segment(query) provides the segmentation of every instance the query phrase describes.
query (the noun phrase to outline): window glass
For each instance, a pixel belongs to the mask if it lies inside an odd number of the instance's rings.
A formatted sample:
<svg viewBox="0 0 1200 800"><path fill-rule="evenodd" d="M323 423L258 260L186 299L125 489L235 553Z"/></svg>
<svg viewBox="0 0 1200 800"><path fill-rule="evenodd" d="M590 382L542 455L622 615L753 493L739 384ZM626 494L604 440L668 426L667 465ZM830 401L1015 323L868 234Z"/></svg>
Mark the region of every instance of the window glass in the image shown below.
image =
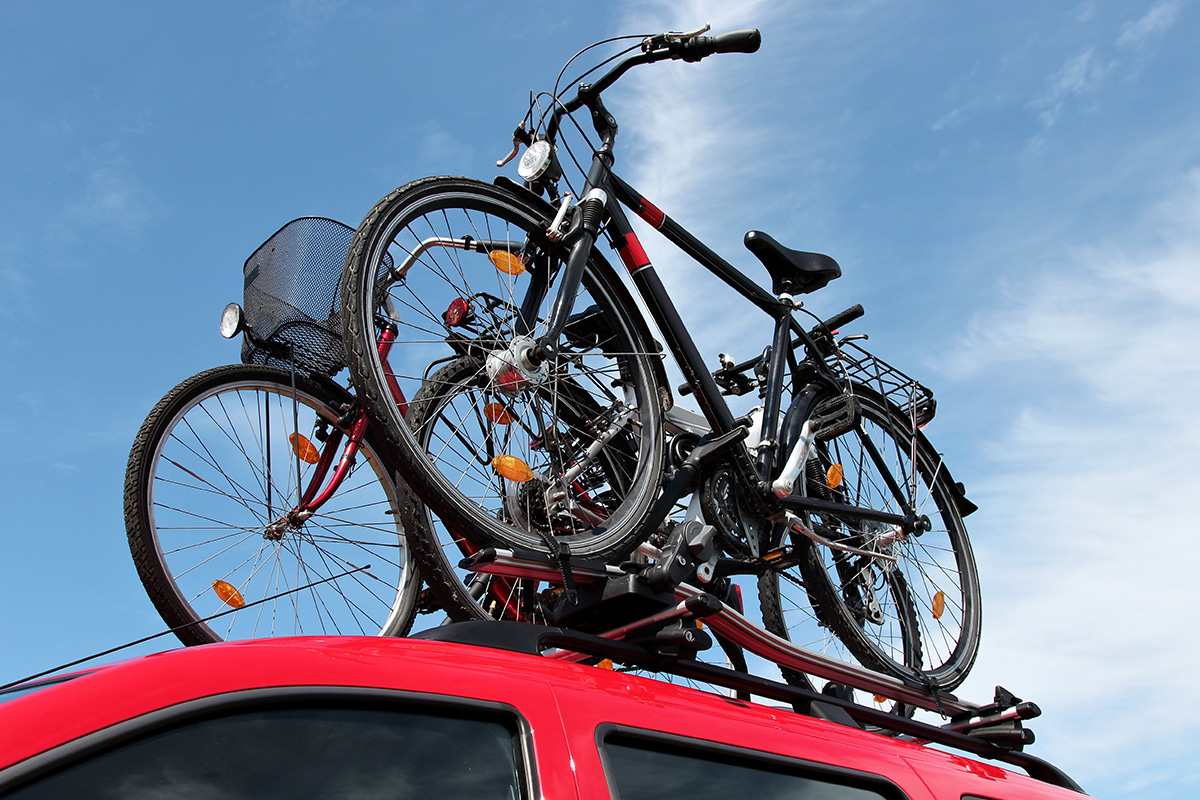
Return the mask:
<svg viewBox="0 0 1200 800"><path fill-rule="evenodd" d="M473 800L519 800L524 794L515 730L500 722L388 710L308 708L263 710L196 722L123 746L66 769L7 796L17 800L84 797L153 800L160 798L212 798L222 800L293 798L469 798Z"/></svg>
<svg viewBox="0 0 1200 800"><path fill-rule="evenodd" d="M88 673L77 673L69 675L53 677L23 684L0 691L0 704L35 692L45 688L59 684L81 676Z"/></svg>
<svg viewBox="0 0 1200 800"><path fill-rule="evenodd" d="M725 754L698 749L687 749L631 738L607 738L604 745L614 796L620 800L728 800L732 798L751 797L755 800L877 800L894 797L841 778L767 762L729 757Z"/></svg>

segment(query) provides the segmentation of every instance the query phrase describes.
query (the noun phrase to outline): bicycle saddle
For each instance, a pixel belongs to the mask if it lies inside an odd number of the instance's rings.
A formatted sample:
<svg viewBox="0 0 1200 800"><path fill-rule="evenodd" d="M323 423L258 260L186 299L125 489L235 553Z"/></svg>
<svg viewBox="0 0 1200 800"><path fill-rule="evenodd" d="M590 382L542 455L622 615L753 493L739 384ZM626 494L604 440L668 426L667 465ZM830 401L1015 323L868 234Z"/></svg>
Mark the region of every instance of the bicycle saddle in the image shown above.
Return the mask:
<svg viewBox="0 0 1200 800"><path fill-rule="evenodd" d="M841 275L841 268L831 256L794 250L784 247L764 232L751 230L744 236L744 245L764 264L772 279L772 292L777 295L784 293L794 295L810 293L819 289Z"/></svg>

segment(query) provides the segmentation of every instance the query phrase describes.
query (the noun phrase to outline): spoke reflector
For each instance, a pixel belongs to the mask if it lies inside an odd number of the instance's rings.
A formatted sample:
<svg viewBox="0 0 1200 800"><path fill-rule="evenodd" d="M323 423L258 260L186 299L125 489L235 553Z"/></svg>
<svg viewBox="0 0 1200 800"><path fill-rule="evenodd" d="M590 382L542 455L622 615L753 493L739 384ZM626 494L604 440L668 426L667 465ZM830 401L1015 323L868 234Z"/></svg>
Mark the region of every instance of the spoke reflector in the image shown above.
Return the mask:
<svg viewBox="0 0 1200 800"><path fill-rule="evenodd" d="M487 404L484 408L484 416L492 423L498 425L509 425L514 421L514 417L509 413L504 404L497 402Z"/></svg>
<svg viewBox="0 0 1200 800"><path fill-rule="evenodd" d="M533 473L529 466L522 460L512 455L498 455L492 461L492 466L500 476L508 480L519 483L526 482L533 479Z"/></svg>
<svg viewBox="0 0 1200 800"><path fill-rule="evenodd" d="M246 605L245 601L236 588L227 582L220 580L214 580L212 584L214 590L224 603L233 608L241 608Z"/></svg>
<svg viewBox="0 0 1200 800"><path fill-rule="evenodd" d="M945 592L940 590L933 595L932 608L932 614L935 619L940 619L944 612L945 608Z"/></svg>
<svg viewBox="0 0 1200 800"><path fill-rule="evenodd" d="M826 483L828 488L834 489L840 486L844 477L844 473L841 464L833 464L828 468L826 476Z"/></svg>
<svg viewBox="0 0 1200 800"><path fill-rule="evenodd" d="M610 659L604 659L596 664L597 667L608 670L612 671L615 669L613 661Z"/></svg>
<svg viewBox="0 0 1200 800"><path fill-rule="evenodd" d="M885 703L888 699L880 695L876 694L874 697L874 701L879 704Z"/></svg>
<svg viewBox="0 0 1200 800"><path fill-rule="evenodd" d="M505 250L493 250L488 254L488 258L498 270L504 273L515 276L523 274L526 270L526 265L520 258Z"/></svg>
<svg viewBox="0 0 1200 800"><path fill-rule="evenodd" d="M288 437L294 452L303 462L310 464L316 464L320 458L320 453L310 440L301 434L297 433L293 433Z"/></svg>

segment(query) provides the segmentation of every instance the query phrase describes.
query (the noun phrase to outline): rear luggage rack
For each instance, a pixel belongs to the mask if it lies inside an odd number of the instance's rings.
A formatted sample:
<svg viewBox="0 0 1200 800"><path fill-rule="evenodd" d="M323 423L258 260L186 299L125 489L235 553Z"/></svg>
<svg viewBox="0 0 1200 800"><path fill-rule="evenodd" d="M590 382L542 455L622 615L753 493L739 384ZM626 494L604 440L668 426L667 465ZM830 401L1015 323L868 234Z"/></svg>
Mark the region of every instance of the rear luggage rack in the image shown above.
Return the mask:
<svg viewBox="0 0 1200 800"><path fill-rule="evenodd" d="M885 398L902 412L905 418L914 421L917 428L925 425L933 419L936 411L936 401L931 390L887 363L851 342L843 341L826 359L830 366L850 379L871 389Z"/></svg>
<svg viewBox="0 0 1200 800"><path fill-rule="evenodd" d="M552 625L483 621L454 623L417 634L413 638L479 645L569 661L595 663L605 658L628 667L676 675L731 690L742 696L754 695L789 704L797 713L857 727L870 727L921 743L934 743L1019 767L1038 780L1082 793L1082 789L1065 773L1043 760L1022 751L1035 737L1022 723L1041 714L1040 708L998 686L991 704L969 703L922 680L918 672L908 681L873 672L800 647L755 625L729 604L687 582L657 593L637 583L637 571L646 565L627 565L623 568L577 559L567 559L566 568L573 574L583 599L572 604L564 599L551 615ZM845 686L940 714L950 722L939 726L858 704L847 697L831 695L695 660L695 654L713 645L711 632L725 648L739 648L788 669L830 681L825 691ZM462 566L474 572L556 582L562 571L558 561L542 553L488 548L463 561Z"/></svg>

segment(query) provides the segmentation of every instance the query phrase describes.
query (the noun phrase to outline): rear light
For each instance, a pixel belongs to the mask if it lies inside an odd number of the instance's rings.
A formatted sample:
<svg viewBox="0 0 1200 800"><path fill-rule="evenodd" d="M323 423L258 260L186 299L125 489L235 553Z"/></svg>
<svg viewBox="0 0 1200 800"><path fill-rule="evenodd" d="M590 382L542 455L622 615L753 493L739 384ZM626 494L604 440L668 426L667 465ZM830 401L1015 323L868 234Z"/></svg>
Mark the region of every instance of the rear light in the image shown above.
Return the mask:
<svg viewBox="0 0 1200 800"><path fill-rule="evenodd" d="M460 297L452 300L447 310L443 315L444 320L449 327L457 327L465 323L468 319L470 315L470 307L467 301Z"/></svg>

